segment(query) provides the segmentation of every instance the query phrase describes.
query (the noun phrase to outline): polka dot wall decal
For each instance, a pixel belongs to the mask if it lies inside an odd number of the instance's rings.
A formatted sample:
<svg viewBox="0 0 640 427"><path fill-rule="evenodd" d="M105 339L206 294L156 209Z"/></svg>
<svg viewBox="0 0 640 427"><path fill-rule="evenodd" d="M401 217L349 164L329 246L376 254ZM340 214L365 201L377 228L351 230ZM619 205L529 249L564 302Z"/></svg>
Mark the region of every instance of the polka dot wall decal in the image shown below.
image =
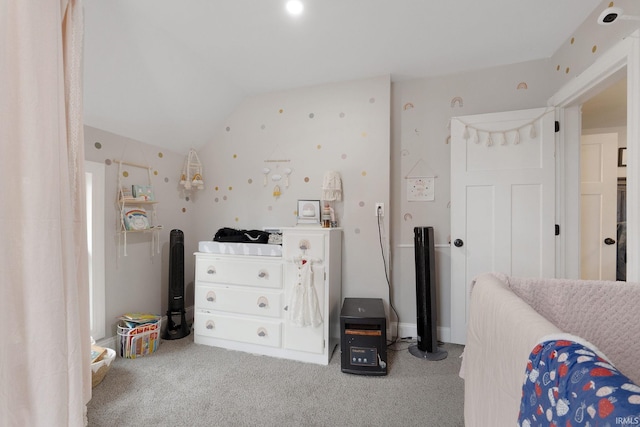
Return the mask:
<svg viewBox="0 0 640 427"><path fill-rule="evenodd" d="M341 155L341 157L343 160L347 158L347 154L342 153L344 154Z"/></svg>
<svg viewBox="0 0 640 427"><path fill-rule="evenodd" d="M219 202L219 198L217 196L215 199L214 197L214 202L217 202L215 203Z"/></svg>
<svg viewBox="0 0 640 427"><path fill-rule="evenodd" d="M227 196L225 196L227 195L223 196L223 200L226 201L227 200Z"/></svg>
<svg viewBox="0 0 640 427"><path fill-rule="evenodd" d="M366 176L367 174L367 172L366 171L362 171L361 174L362 176Z"/></svg>
<svg viewBox="0 0 640 427"><path fill-rule="evenodd" d="M374 102L375 104L375 97L374 99L373 97L369 99L369 103L373 104Z"/></svg>
<svg viewBox="0 0 640 427"><path fill-rule="evenodd" d="M261 126L261 130L264 130L266 127L263 123Z"/></svg>
<svg viewBox="0 0 640 427"><path fill-rule="evenodd" d="M342 111L339 115L340 118L344 118L345 117L345 113L343 112Z"/></svg>
<svg viewBox="0 0 640 427"><path fill-rule="evenodd" d="M568 74L570 70L570 69L568 66L565 71L566 74Z"/></svg>
<svg viewBox="0 0 640 427"><path fill-rule="evenodd" d="M110 159L105 159L105 163L106 165L110 165L112 164L112 160Z"/></svg>
<svg viewBox="0 0 640 427"><path fill-rule="evenodd" d="M236 159L238 157L237 154L233 154L233 158Z"/></svg>
<svg viewBox="0 0 640 427"><path fill-rule="evenodd" d="M190 199L187 195L185 198L185 202L186 200L188 202Z"/></svg>
<svg viewBox="0 0 640 427"><path fill-rule="evenodd" d="M322 145L320 144L319 145L318 143L317 148L319 151L322 147Z"/></svg>
<svg viewBox="0 0 640 427"><path fill-rule="evenodd" d="M268 211L272 211L273 209L274 208L270 205L266 207L268 208L267 209Z"/></svg>
<svg viewBox="0 0 640 427"><path fill-rule="evenodd" d="M215 188L215 191L219 191L219 187L217 185Z"/></svg>
<svg viewBox="0 0 640 427"><path fill-rule="evenodd" d="M283 109L279 109L279 114L281 114L285 111Z"/></svg>
<svg viewBox="0 0 640 427"><path fill-rule="evenodd" d="M615 2L611 1L608 6L609 7L614 7L614 3Z"/></svg>
<svg viewBox="0 0 640 427"><path fill-rule="evenodd" d="M232 191L233 189L232 185L231 187L230 185L228 188L229 191Z"/></svg>
<svg viewBox="0 0 640 427"><path fill-rule="evenodd" d="M102 144L100 142L96 142L94 145L96 149L100 149L102 148Z"/></svg>
<svg viewBox="0 0 640 427"><path fill-rule="evenodd" d="M156 170L154 170L154 175L157 176L158 175L158 171Z"/></svg>
<svg viewBox="0 0 640 427"><path fill-rule="evenodd" d="M227 133L228 131L229 133L231 129L228 125L226 128Z"/></svg>
<svg viewBox="0 0 640 427"><path fill-rule="evenodd" d="M129 175L127 171L123 171L122 174L124 177L128 177Z"/></svg>
<svg viewBox="0 0 640 427"><path fill-rule="evenodd" d="M367 137L367 132L362 132L361 135L363 137Z"/></svg>
<svg viewBox="0 0 640 427"><path fill-rule="evenodd" d="M597 45L594 45L592 48L592 53L595 53L597 50Z"/></svg>
<svg viewBox="0 0 640 427"><path fill-rule="evenodd" d="M365 202L364 201L360 201L359 203L359 207L363 207L365 206Z"/></svg>
<svg viewBox="0 0 640 427"><path fill-rule="evenodd" d="M248 184L252 184L253 182L254 181L250 178L247 180Z"/></svg>
<svg viewBox="0 0 640 427"><path fill-rule="evenodd" d="M570 41L570 44L573 45L575 41L575 39L573 36Z"/></svg>
<svg viewBox="0 0 640 427"><path fill-rule="evenodd" d="M315 117L314 113L310 113L309 116L309 118L313 119Z"/></svg>
<svg viewBox="0 0 640 427"><path fill-rule="evenodd" d="M169 182L169 178L167 177L165 177L164 180L165 183L168 183Z"/></svg>
<svg viewBox="0 0 640 427"><path fill-rule="evenodd" d="M360 234L360 230L359 228L355 228L354 231L355 234Z"/></svg>
<svg viewBox="0 0 640 427"><path fill-rule="evenodd" d="M159 152L158 155L159 158L163 158L163 153L161 152Z"/></svg>
<svg viewBox="0 0 640 427"><path fill-rule="evenodd" d="M235 217L235 222L239 222L239 218L237 217Z"/></svg>
<svg viewBox="0 0 640 427"><path fill-rule="evenodd" d="M304 180L305 183L307 183L311 180L310 179L309 177L305 177Z"/></svg>
<svg viewBox="0 0 640 427"><path fill-rule="evenodd" d="M560 65L558 64L556 68L557 71L561 70L560 69Z"/></svg>
<svg viewBox="0 0 640 427"><path fill-rule="evenodd" d="M183 207L182 210L183 213L186 212L186 208Z"/></svg>

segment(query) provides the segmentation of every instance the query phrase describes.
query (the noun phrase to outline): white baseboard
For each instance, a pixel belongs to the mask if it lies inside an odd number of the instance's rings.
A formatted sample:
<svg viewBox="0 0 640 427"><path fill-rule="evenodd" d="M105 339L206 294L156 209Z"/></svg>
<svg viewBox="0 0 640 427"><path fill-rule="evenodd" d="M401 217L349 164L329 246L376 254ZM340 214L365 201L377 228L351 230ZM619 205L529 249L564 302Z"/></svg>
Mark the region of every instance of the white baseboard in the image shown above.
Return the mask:
<svg viewBox="0 0 640 427"><path fill-rule="evenodd" d="M111 337L107 337L99 340L95 343L99 346L111 349L117 351L117 336L113 336ZM194 306L189 307L185 308L185 312L187 321L192 324L194 317ZM168 320L166 315L162 317L162 323L163 329L166 325Z"/></svg>

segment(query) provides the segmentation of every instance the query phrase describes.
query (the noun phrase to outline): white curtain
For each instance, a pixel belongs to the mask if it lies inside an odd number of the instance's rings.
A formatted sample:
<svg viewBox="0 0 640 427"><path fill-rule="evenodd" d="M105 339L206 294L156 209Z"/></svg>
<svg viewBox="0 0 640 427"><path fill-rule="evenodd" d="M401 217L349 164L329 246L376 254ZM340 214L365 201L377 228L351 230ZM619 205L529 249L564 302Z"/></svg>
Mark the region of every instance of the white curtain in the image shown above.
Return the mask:
<svg viewBox="0 0 640 427"><path fill-rule="evenodd" d="M86 405L91 395L88 283L84 191L82 107L82 69L83 15L81 0L0 0L0 280L2 294L0 298L0 426L80 426L85 424Z"/></svg>

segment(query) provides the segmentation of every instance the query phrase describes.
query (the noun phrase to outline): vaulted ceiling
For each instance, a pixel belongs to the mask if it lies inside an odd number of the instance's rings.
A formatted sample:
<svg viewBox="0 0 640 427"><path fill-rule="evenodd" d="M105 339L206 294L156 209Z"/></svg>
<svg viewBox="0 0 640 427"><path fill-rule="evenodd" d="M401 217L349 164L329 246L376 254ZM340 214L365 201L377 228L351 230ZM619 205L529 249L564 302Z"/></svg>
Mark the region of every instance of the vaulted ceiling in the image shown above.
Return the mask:
<svg viewBox="0 0 640 427"><path fill-rule="evenodd" d="M243 99L257 94L305 86L385 75L390 75L393 81L457 73L477 69L551 57L559 47L601 2L597 0L464 0L448 1L416 0L302 0L305 9L300 16L291 16L285 10L285 0L85 0L85 124L179 152L210 142L225 119Z"/></svg>

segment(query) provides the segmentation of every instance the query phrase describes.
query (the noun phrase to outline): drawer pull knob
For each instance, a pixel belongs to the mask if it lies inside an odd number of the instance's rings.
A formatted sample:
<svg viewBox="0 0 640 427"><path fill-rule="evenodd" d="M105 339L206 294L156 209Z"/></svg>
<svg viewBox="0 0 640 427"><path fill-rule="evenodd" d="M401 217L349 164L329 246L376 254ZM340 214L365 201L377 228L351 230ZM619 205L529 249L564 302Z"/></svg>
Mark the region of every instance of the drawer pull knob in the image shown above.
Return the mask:
<svg viewBox="0 0 640 427"><path fill-rule="evenodd" d="M206 329L207 329L211 330L215 328L215 323L213 321L209 320L210 321L207 321L206 325Z"/></svg>
<svg viewBox="0 0 640 427"><path fill-rule="evenodd" d="M267 279L269 278L269 274L268 271L264 270L260 270L257 277Z"/></svg>
<svg viewBox="0 0 640 427"><path fill-rule="evenodd" d="M267 337L268 335L267 331L266 329L261 327L257 331L257 335L261 337Z"/></svg>
<svg viewBox="0 0 640 427"><path fill-rule="evenodd" d="M262 296L258 298L257 303L258 307L263 308L268 308L269 306L268 300L266 297Z"/></svg>
<svg viewBox="0 0 640 427"><path fill-rule="evenodd" d="M214 267L213 266L209 266L207 270L207 274L212 275L212 274L216 274L216 271Z"/></svg>
<svg viewBox="0 0 640 427"><path fill-rule="evenodd" d="M210 302L215 302L216 300L216 296L214 292L213 291L209 291L206 296L206 300Z"/></svg>

